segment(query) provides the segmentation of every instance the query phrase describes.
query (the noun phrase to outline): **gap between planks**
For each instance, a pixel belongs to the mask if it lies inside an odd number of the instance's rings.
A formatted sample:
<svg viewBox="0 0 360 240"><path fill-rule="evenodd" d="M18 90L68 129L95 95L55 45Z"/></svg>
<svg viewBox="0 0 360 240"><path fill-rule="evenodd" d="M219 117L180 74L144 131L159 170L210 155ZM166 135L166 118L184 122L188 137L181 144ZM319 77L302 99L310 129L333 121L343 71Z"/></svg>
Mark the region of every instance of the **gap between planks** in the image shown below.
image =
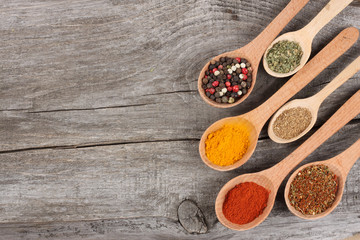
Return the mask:
<svg viewBox="0 0 360 240"><path fill-rule="evenodd" d="M112 142L87 143L83 144L69 145L61 145L47 146L37 147L25 148L9 150L0 151L0 154L4 154L11 153L29 151L42 150L55 149L53 150L60 149L67 149L88 148L98 147L109 146L117 145L138 144L148 143L169 142L173 142L194 141L200 141L200 138L185 138L181 139L167 139L157 140L139 141L117 142L116 141Z"/></svg>

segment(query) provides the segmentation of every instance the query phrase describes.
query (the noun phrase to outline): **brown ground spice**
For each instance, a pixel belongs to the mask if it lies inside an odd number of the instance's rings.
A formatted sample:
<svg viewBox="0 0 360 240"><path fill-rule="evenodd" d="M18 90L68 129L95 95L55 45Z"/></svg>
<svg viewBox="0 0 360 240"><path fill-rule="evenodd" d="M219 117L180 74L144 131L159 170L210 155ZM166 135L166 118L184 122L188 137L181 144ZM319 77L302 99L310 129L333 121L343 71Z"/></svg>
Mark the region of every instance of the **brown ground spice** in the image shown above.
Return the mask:
<svg viewBox="0 0 360 240"><path fill-rule="evenodd" d="M295 108L291 108L281 113L276 119L273 125L273 130L276 136L283 139L291 139L299 135L308 127L311 122L312 118L311 113L307 108L297 107Z"/></svg>

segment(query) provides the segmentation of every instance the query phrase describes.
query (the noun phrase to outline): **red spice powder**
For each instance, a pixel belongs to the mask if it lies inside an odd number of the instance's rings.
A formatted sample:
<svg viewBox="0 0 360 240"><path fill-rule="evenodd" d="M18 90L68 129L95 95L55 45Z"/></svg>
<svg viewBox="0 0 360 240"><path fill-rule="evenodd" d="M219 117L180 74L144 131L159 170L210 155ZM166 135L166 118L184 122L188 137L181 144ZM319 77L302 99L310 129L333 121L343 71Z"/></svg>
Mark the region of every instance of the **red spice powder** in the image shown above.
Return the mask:
<svg viewBox="0 0 360 240"><path fill-rule="evenodd" d="M267 205L268 198L270 193L267 189L253 182L245 182L237 185L226 194L225 200L223 204L223 212L225 217L230 221L237 224L245 224L251 222L261 214Z"/></svg>

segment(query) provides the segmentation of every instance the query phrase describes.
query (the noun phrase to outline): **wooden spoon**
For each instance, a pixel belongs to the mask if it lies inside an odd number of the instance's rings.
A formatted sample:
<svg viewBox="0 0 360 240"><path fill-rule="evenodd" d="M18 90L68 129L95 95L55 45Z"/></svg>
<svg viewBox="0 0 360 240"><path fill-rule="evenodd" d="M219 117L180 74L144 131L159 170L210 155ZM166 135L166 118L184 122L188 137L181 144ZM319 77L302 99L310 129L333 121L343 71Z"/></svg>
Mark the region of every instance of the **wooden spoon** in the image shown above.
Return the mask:
<svg viewBox="0 0 360 240"><path fill-rule="evenodd" d="M201 157L205 164L214 169L221 171L226 171L234 169L245 163L251 156L255 149L260 132L266 122L276 110L310 82L313 79L324 69L340 56L354 44L358 38L359 32L356 28L351 27L344 30L339 34L295 75L286 83L272 96L264 103L255 109L243 115L232 117L222 119L214 123L203 133L199 146L199 152ZM249 141L250 143L247 151L242 158L233 165L225 166L221 166L214 164L207 158L205 150L205 142L209 134L219 129L229 123L240 123L246 125L250 132Z"/></svg>
<svg viewBox="0 0 360 240"><path fill-rule="evenodd" d="M301 69L309 59L311 53L312 43L314 38L319 31L332 19L339 13L347 6L353 1L351 0L330 0L329 2L319 13L312 21L303 28L297 31L285 33L274 40L269 46L265 52L263 59L264 68L268 74L275 77L280 78L286 77L292 75ZM283 40L294 41L298 43L302 49L303 53L299 66L292 71L287 73L278 73L271 70L268 65L266 60L266 56L270 48L276 43Z"/></svg>
<svg viewBox="0 0 360 240"><path fill-rule="evenodd" d="M258 68L261 58L264 52L268 46L272 41L296 14L306 5L309 0L291 0L290 2L270 24L252 41L245 46L239 49L232 51L224 53L213 58L212 60L218 61L222 57L229 57L234 58L239 57L247 59L251 64L253 70L252 75L252 86L248 90L247 94L243 96L238 100L232 104L224 103L218 103L212 100L207 97L204 90L201 85L203 85L202 80L205 75L205 72L208 68L210 61L204 66L199 75L198 82L198 90L201 96L205 102L212 106L220 108L228 108L239 104L247 98L252 91L255 85Z"/></svg>
<svg viewBox="0 0 360 240"><path fill-rule="evenodd" d="M323 143L360 112L360 89L318 130L308 139L287 157L274 166L266 170L260 172L249 174L245 174L234 178L224 185L220 191L216 199L215 206L216 215L221 223L228 228L240 231L253 228L263 222L269 214L273 207L278 189L281 183L291 170ZM223 205L227 192L237 185L244 182L254 182L257 184L262 186L270 191L267 205L262 214L251 222L243 225L233 223L226 219L223 213Z"/></svg>
<svg viewBox="0 0 360 240"><path fill-rule="evenodd" d="M285 201L290 211L295 215L299 217L304 219L311 220L318 219L326 216L332 212L337 206L341 200L343 193L346 179L349 172L352 167L360 156L360 139L358 139L353 145L343 152L335 157L325 161L319 161L307 164L301 167L294 172L290 177L286 185L285 190ZM338 188L335 200L331 207L319 214L315 215L307 215L303 214L295 209L290 203L288 198L290 186L292 181L299 171L309 166L316 165L320 164L328 166L331 171L338 177Z"/></svg>
<svg viewBox="0 0 360 240"><path fill-rule="evenodd" d="M360 70L360 57L358 57L338 75L324 88L319 92L313 96L308 98L292 100L284 105L274 114L269 123L268 130L268 134L270 138L274 141L278 143L287 143L292 142L304 136L307 132L311 130L315 123L317 119L318 111L322 103L330 94L344 83L356 73ZM306 108L311 112L312 117L311 121L309 125L302 133L295 137L290 139L283 139L278 136L274 133L274 123L278 116L286 110L297 107Z"/></svg>

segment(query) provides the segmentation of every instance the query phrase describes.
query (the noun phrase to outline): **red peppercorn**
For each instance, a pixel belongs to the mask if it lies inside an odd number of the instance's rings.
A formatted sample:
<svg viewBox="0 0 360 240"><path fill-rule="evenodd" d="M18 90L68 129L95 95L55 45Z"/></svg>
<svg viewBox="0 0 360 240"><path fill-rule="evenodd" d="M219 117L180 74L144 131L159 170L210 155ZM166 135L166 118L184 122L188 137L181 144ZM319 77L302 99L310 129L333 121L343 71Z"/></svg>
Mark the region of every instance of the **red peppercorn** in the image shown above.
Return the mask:
<svg viewBox="0 0 360 240"><path fill-rule="evenodd" d="M212 86L217 87L219 85L219 81L214 81L212 84Z"/></svg>
<svg viewBox="0 0 360 240"><path fill-rule="evenodd" d="M210 89L206 89L205 92L208 92L209 90Z"/></svg>
<svg viewBox="0 0 360 240"><path fill-rule="evenodd" d="M248 72L247 68L242 68L242 73L246 75Z"/></svg>
<svg viewBox="0 0 360 240"><path fill-rule="evenodd" d="M225 82L226 87L230 87L231 85L231 83L227 81L226 84Z"/></svg>
<svg viewBox="0 0 360 240"><path fill-rule="evenodd" d="M204 78L207 78L208 76L206 74Z"/></svg>
<svg viewBox="0 0 360 240"><path fill-rule="evenodd" d="M232 76L229 74L227 74L227 79L231 79Z"/></svg>
<svg viewBox="0 0 360 240"><path fill-rule="evenodd" d="M214 88L210 88L209 91L212 95L213 94L215 93L215 89Z"/></svg>
<svg viewBox="0 0 360 240"><path fill-rule="evenodd" d="M238 92L239 91L239 87L240 86L237 85L233 86L233 90L234 92Z"/></svg>
<svg viewBox="0 0 360 240"><path fill-rule="evenodd" d="M229 91L229 92L233 91L233 87L229 86L231 87L227 87L227 91Z"/></svg>
<svg viewBox="0 0 360 240"><path fill-rule="evenodd" d="M223 69L223 66L221 65L218 66L219 69Z"/></svg>
<svg viewBox="0 0 360 240"><path fill-rule="evenodd" d="M236 57L238 58L234 58L238 61L239 64L241 60L242 59L238 57Z"/></svg>
<svg viewBox="0 0 360 240"><path fill-rule="evenodd" d="M246 75L244 75L243 78L243 80L247 80L248 76Z"/></svg>
<svg viewBox="0 0 360 240"><path fill-rule="evenodd" d="M210 73L213 73L213 70L209 70Z"/></svg>
<svg viewBox="0 0 360 240"><path fill-rule="evenodd" d="M219 70L216 68L215 67L212 71L213 71L214 74L215 72L215 71Z"/></svg>

